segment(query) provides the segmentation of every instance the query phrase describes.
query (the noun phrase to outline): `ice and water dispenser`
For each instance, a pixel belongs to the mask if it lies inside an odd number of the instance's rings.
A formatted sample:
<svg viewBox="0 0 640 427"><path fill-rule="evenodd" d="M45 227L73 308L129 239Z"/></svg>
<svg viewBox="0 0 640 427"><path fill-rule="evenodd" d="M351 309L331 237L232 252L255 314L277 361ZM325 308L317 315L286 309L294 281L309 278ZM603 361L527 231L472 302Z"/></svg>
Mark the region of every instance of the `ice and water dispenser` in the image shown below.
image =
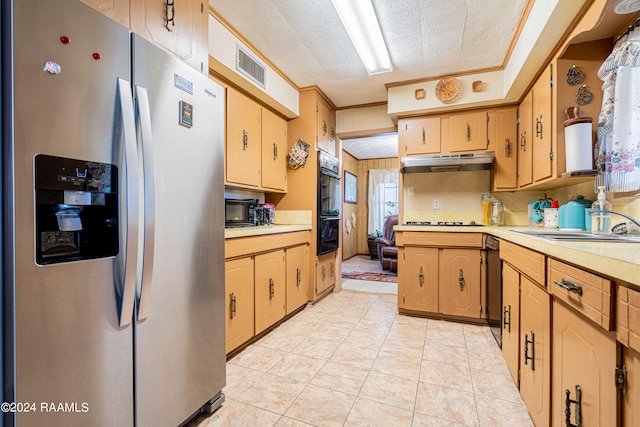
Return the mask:
<svg viewBox="0 0 640 427"><path fill-rule="evenodd" d="M113 256L117 255L119 250L118 199L118 170L115 165L43 155L37 155L35 159L36 250L36 262L42 265Z"/></svg>

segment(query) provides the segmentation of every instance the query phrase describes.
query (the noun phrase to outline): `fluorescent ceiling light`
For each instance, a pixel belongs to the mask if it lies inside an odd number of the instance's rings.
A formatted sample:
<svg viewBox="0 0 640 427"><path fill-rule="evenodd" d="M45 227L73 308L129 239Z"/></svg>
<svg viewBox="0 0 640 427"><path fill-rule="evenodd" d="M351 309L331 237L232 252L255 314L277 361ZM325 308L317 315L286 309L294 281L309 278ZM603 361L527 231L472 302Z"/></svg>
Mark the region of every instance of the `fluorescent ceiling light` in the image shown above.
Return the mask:
<svg viewBox="0 0 640 427"><path fill-rule="evenodd" d="M371 0L332 0L332 3L338 14L345 28L365 67L370 75L388 72L392 71L393 67L389 56Z"/></svg>

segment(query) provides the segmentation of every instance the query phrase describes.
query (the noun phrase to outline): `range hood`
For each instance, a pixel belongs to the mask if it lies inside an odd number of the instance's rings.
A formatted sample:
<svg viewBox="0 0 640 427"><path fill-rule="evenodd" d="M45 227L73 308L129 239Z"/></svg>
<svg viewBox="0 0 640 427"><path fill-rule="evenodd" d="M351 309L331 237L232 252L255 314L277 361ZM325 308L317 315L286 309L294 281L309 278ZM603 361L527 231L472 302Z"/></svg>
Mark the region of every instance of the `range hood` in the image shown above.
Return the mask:
<svg viewBox="0 0 640 427"><path fill-rule="evenodd" d="M482 153L460 154L428 155L410 156L401 158L401 171L405 173L445 172L488 170L492 168L495 152L484 152Z"/></svg>

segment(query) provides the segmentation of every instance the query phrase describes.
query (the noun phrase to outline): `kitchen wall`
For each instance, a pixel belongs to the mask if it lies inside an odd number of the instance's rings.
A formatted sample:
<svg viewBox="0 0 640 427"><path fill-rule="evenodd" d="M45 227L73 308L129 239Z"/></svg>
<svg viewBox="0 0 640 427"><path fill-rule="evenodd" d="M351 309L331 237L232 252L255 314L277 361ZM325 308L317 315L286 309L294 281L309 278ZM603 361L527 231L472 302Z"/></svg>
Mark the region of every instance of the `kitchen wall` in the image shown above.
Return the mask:
<svg viewBox="0 0 640 427"><path fill-rule="evenodd" d="M371 169L389 169L398 168L398 158L393 158L358 160L345 151L343 151L342 163L343 169L349 171L357 176L357 204L343 203L343 208L342 212L343 224L342 242L343 258L345 260L359 254L368 254L367 238L368 218L368 205L367 201L368 193L368 171ZM348 219L351 224L351 230L348 234L345 228Z"/></svg>
<svg viewBox="0 0 640 427"><path fill-rule="evenodd" d="M465 222L474 221L481 223L482 219L481 206L481 194L490 192L490 171L466 171L464 172L415 173L404 174L404 217L400 218L400 222L413 221L461 221ZM435 208L438 203L440 208Z"/></svg>

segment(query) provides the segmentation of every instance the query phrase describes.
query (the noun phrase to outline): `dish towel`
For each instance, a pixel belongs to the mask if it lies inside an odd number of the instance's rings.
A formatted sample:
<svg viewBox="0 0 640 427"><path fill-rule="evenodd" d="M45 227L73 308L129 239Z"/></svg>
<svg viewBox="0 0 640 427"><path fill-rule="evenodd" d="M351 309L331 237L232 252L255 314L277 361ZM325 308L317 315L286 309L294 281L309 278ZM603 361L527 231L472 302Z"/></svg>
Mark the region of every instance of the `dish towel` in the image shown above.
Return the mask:
<svg viewBox="0 0 640 427"><path fill-rule="evenodd" d="M603 102L598 121L597 141L595 147L595 161L598 172L596 186L605 186L608 192L628 192L640 189L640 29L635 29L618 41L610 55L601 66L598 75L603 82Z"/></svg>

